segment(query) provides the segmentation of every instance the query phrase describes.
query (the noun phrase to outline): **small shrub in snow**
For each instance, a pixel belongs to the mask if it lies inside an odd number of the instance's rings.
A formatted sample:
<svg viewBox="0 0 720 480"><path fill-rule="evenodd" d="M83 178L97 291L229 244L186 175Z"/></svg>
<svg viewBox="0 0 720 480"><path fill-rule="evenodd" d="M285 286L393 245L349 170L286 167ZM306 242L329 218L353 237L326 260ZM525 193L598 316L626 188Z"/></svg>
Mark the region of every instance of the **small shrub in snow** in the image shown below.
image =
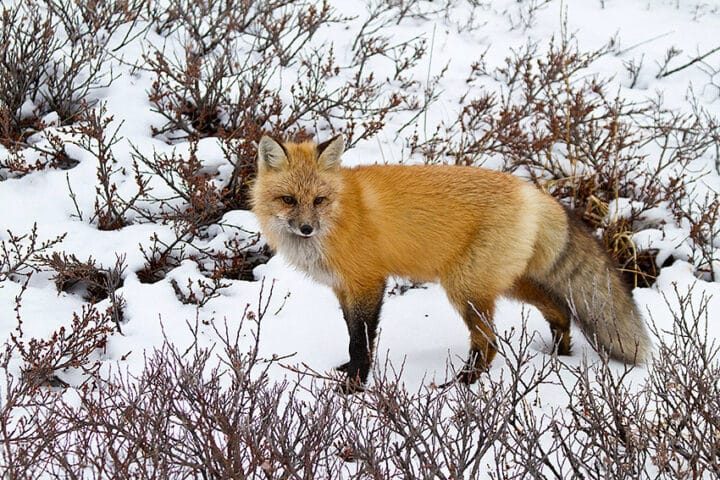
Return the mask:
<svg viewBox="0 0 720 480"><path fill-rule="evenodd" d="M500 164L503 169L527 178L567 204L599 235L606 248L618 262L629 283L635 286L651 286L658 272L655 250L638 248L633 239L633 233L654 225L645 216L654 209L670 207L677 216L686 216L688 194L692 182L685 177L693 161L710 152L717 137L717 121L695 103L692 115L669 112L658 102L633 103L608 93L609 81L583 75L584 69L612 50L612 44L592 52L581 52L571 38L565 37L550 43L546 51L531 43L507 58L504 66L489 72L482 59L476 63L468 79L471 89L466 96L461 114L456 121L439 127L422 141L417 133L410 140L411 151L424 156L426 162L448 161L465 165ZM707 236L710 230L706 217L701 230L706 251L698 252L699 262L695 262L701 274L706 274L716 248ZM491 80L500 85L499 93L479 89L474 86ZM625 201L630 208L618 212L615 206Z"/></svg>
<svg viewBox="0 0 720 480"><path fill-rule="evenodd" d="M718 458L718 346L704 337L707 301L693 307L688 296L676 295L683 305L677 314L674 331L659 338L658 355L642 385L631 385L632 367L619 367L602 354L595 362L564 363L532 346L537 342L525 328L498 334L498 346L505 365L482 376L480 384L472 388L459 384L440 389L430 382L415 393L404 388L401 373L388 364L376 368L373 382L364 393L348 396L337 393L338 377L301 366L287 366L288 379L278 382L270 381L269 370L292 360L292 356L263 358L259 352L262 322L269 305L269 296L261 293L257 306L247 308L235 319L221 322L209 319L187 324L193 338L185 351L167 339L153 352L146 354L142 370L131 375L121 370L97 378L93 354L112 332L106 316L91 308L73 318L71 331L58 330L47 342L15 335L0 357L0 367L6 375L0 417L0 475L27 479L42 472L50 476L82 478L433 478L474 478L482 474L498 479L531 478L645 479L712 478L720 473ZM60 385L67 368L84 370L92 380L62 391L39 385ZM547 409L549 392L556 390L568 394L568 407ZM9 373L9 361L19 355L25 363L25 374L20 379ZM208 326L218 342L214 347L201 347Z"/></svg>
<svg viewBox="0 0 720 480"><path fill-rule="evenodd" d="M86 110L91 92L109 84L112 78L103 67L108 54L106 43L113 32L123 24L137 19L140 2L136 0L129 2L103 2L99 10L96 2L54 0L42 1L32 0L24 2L14 2L0 10L0 112L0 143L12 149L30 145L26 140L29 135L46 127L43 118L52 112L61 125L73 124L78 114Z"/></svg>
<svg viewBox="0 0 720 480"><path fill-rule="evenodd" d="M22 382L30 386L30 393L42 387L66 387L70 385L61 377L69 370L79 373L83 376L82 382L78 383L78 387L96 380L101 363L96 355L97 351L104 351L109 336L113 333L111 308L103 313L93 306L85 306L80 313L74 313L69 327L61 326L45 338L27 338L23 330L20 301L22 297L17 297L17 326L6 346L6 350L8 358L15 354L22 362ZM10 373L7 378L13 378Z"/></svg>
<svg viewBox="0 0 720 480"><path fill-rule="evenodd" d="M0 281L8 280L19 282L29 279L32 274L41 268L37 261L39 255L51 249L63 241L66 235L60 235L51 240L39 241L37 230L37 224L34 224L30 232L22 235L16 234L9 230L6 231L7 239L0 240Z"/></svg>

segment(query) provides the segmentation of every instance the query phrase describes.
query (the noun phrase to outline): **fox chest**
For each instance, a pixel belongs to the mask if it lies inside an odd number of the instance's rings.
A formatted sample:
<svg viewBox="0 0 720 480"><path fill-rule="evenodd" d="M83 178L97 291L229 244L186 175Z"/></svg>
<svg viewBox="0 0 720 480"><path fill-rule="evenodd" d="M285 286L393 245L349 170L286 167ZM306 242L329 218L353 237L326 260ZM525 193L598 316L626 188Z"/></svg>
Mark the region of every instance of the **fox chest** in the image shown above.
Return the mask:
<svg viewBox="0 0 720 480"><path fill-rule="evenodd" d="M285 238L278 244L278 250L286 259L291 265L307 274L316 281L331 286L336 285L336 277L330 269L326 261L322 246L317 238L294 238Z"/></svg>

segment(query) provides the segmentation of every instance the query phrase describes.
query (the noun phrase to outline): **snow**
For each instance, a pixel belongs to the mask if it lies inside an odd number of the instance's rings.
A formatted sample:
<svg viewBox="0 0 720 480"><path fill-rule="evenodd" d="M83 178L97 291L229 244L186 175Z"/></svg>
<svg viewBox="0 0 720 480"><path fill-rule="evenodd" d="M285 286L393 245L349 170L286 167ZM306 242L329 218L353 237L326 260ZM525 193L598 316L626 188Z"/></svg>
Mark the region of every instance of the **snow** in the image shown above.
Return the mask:
<svg viewBox="0 0 720 480"><path fill-rule="evenodd" d="M144 353L160 346L165 336L182 351L193 343L190 326L198 319L237 325L247 304L257 310L261 288L266 296L272 283L273 293L262 325L260 355L291 356L282 363L304 365L323 373L347 360L347 333L334 292L292 269L279 254L254 270L255 281L229 280L218 296L201 307L180 303L170 283L174 278L181 287L204 278L194 262L184 262L155 284L141 284L135 273L145 264L139 245L149 248L154 233L166 241L173 238L170 226L138 222L115 231L101 231L89 222L95 201L96 167L94 156L74 145L69 153L81 163L69 171L50 169L0 181L0 239L7 240L7 230L24 235L37 223L39 239L45 240L66 233L66 239L52 250L72 253L82 260L91 257L105 267L112 267L117 256L126 256L124 284L118 291L127 303L122 335L112 335L105 351L97 354L106 373L119 367L138 372L144 366ZM614 55L607 55L592 64L583 75L607 78L623 99L644 100L660 94L668 109L688 111L687 90L699 92L702 106L714 115L720 114L720 91L702 69L692 66L665 78L655 78L667 49L674 47L683 51L669 66L676 67L715 47L720 29L720 2L695 2L620 0L573 2L552 1L537 11L531 26L511 28L511 22L521 23L519 13L525 3L512 0L493 0L473 20L477 27L471 30L458 28L468 20L468 5L459 1L445 19L408 21L393 29L393 40L399 41L419 35L426 39L433 54L413 73L421 82L449 66L441 85L442 93L425 118L417 120L421 135L429 134L438 123L452 121L458 114L471 63L483 53L490 70L531 39L544 49L551 37L559 38L564 28L575 36L581 51L600 48L615 37ZM400 294L385 294L377 350L377 365L391 364L402 371L401 379L410 391L448 379L448 362L456 369L462 365L468 348L466 328L439 285L427 284ZM142 36L123 49L123 62L113 61L114 81L96 95L114 119L108 131L117 129L121 140L112 150L124 172L115 176L120 196L131 196L136 190L132 172L132 151L187 154L188 143L171 144L151 135L151 127L164 123L146 98L153 78L129 65L140 60L144 49ZM659 265L672 255L677 261L663 268L654 286L634 289L633 295L647 320L653 322L661 333L671 331L672 311L678 307L673 291L690 292L694 303L708 298L709 319L720 319L720 284L697 279L684 240L688 237L687 225L677 225L663 208L651 212L658 225L634 235L636 246L660 248ZM78 294L57 293L49 272L36 273L22 297L23 334L42 338L65 323L86 303ZM395 131L410 117L394 116L376 138L361 142L343 156L346 165L420 161L408 157ZM521 327L521 318L527 318L527 330L537 333L531 347L544 357L550 354L550 332L540 314L532 307L508 300L499 301L494 321L499 332ZM203 246L218 246L237 235L245 239L259 228L250 212L232 211L210 230ZM20 293L20 284L8 278L0 283L0 341L5 342L16 329L15 297ZM197 152L207 170L219 172L218 182L229 177L231 170L216 139L203 139ZM338 57L349 51L359 20L352 20L349 28L341 24L328 28L327 38L334 40ZM696 170L704 172L702 188L715 196L720 190L720 175L710 158ZM578 329L573 328L573 356L566 361L579 363L583 357L598 358ZM541 408L564 407L569 399L549 384ZM623 62L643 62L637 84L632 89ZM330 2L345 14L366 15L359 2ZM215 331L204 325L199 340L210 346L215 340ZM709 338L720 340L720 321L707 324ZM276 364L270 372L276 381L293 374ZM489 376L501 375L505 364L500 356L494 361ZM707 64L720 69L720 52L706 58ZM499 88L497 82L486 77L478 88ZM67 184L75 192L77 205L84 218L80 221ZM382 76L384 66L378 60L375 73ZM28 116L34 105L24 104L23 114ZM153 32L146 41L162 41ZM636 374L641 380L647 369L641 367ZM57 116L49 115L45 122L56 123ZM282 78L285 89L293 78ZM0 158L9 154L0 148Z"/></svg>

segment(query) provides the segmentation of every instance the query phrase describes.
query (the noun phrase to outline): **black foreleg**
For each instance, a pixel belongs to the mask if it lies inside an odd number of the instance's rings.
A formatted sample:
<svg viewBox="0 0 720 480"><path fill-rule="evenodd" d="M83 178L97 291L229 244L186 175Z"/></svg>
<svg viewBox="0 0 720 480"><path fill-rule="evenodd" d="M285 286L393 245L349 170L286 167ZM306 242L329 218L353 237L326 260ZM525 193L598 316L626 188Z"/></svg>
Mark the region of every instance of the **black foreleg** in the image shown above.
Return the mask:
<svg viewBox="0 0 720 480"><path fill-rule="evenodd" d="M349 361L337 368L347 374L347 380L341 389L346 392L351 393L362 390L362 386L366 381L372 364L375 342L384 292L384 282L365 291L360 295L351 296L344 293L338 293L349 334Z"/></svg>

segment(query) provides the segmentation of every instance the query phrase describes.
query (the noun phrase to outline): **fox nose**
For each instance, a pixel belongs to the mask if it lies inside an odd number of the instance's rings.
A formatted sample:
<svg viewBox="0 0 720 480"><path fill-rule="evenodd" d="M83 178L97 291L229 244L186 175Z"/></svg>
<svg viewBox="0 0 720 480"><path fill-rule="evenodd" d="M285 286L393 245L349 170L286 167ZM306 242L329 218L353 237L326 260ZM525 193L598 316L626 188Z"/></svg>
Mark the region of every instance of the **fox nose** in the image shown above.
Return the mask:
<svg viewBox="0 0 720 480"><path fill-rule="evenodd" d="M311 225L305 224L300 227L300 232L304 235L309 235L313 232L313 228Z"/></svg>

